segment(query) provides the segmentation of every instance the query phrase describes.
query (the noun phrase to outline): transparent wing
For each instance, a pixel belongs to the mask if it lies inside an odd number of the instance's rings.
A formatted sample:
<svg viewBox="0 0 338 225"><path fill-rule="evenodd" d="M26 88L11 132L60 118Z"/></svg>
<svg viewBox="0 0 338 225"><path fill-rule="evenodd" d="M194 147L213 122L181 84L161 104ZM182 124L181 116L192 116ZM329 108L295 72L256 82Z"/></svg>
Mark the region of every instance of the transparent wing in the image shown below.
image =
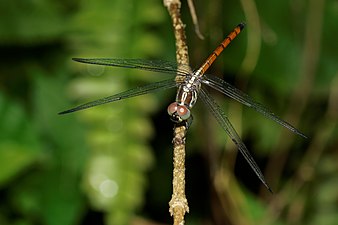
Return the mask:
<svg viewBox="0 0 338 225"><path fill-rule="evenodd" d="M251 167L257 176L260 180L271 193L272 191L265 179L264 176L253 158L249 152L241 139L235 130L227 117L224 112L218 105L210 96L207 91L203 88L200 91L201 98L203 102L207 105L207 107L215 117L218 122L232 140L237 146L239 150Z"/></svg>
<svg viewBox="0 0 338 225"><path fill-rule="evenodd" d="M234 87L222 79L215 76L209 75L205 75L204 80L203 78L202 82L211 87L217 90L231 98L245 105L254 109L258 112L262 114L266 117L276 122L290 130L295 133L305 138L308 138L304 134L287 122L283 120L277 116L264 106L254 100L248 95L244 93L240 90Z"/></svg>
<svg viewBox="0 0 338 225"><path fill-rule="evenodd" d="M189 66L187 65L176 64L176 63L163 60L155 60L133 59L123 59L101 58L73 58L73 60L79 62L88 64L92 64L108 66L137 69L146 70L156 72L157 72L182 75L182 76L187 75L191 71Z"/></svg>
<svg viewBox="0 0 338 225"><path fill-rule="evenodd" d="M66 114L85 109L104 104L124 99L141 95L145 94L159 90L162 90L172 88L176 86L176 82L172 79L168 80L166 80L149 84L141 87L137 87L117 94L103 98L93 101L77 106L77 107L66 110L59 113L57 114Z"/></svg>

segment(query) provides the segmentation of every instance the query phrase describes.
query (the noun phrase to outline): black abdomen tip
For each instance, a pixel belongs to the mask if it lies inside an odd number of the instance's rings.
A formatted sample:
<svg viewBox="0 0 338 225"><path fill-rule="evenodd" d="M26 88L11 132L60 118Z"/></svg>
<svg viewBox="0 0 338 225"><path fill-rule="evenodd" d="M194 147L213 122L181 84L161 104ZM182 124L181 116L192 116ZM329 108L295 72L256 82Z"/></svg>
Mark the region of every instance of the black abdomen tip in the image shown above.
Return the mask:
<svg viewBox="0 0 338 225"><path fill-rule="evenodd" d="M241 29L239 30L243 30L246 24L243 22L242 22L237 26Z"/></svg>

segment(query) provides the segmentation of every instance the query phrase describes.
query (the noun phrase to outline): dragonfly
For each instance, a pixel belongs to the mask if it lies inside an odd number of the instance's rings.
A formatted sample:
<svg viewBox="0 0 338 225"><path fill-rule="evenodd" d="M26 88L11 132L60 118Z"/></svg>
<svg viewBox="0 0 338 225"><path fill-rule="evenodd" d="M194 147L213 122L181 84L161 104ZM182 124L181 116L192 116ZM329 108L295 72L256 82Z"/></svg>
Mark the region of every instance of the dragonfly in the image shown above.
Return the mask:
<svg viewBox="0 0 338 225"><path fill-rule="evenodd" d="M257 102L248 95L217 76L210 75L205 73L216 59L229 44L245 27L245 23L240 23L227 36L211 54L197 70L191 70L189 66L162 60L126 59L102 58L73 58L73 60L81 63L126 68L137 69L176 75L176 79L168 79L138 87L116 94L86 103L70 109L60 112L59 114L66 114L125 99L146 94L151 92L173 88L177 88L176 100L168 106L167 110L170 117L175 123L183 123L192 119L191 110L195 104L199 96L216 119L225 132L232 140L264 186L271 192L272 191L259 167L231 123L225 113L208 92L205 86L210 87L220 92L244 105L253 109L291 131L300 136L306 138L306 136L296 128L273 113L268 108Z"/></svg>

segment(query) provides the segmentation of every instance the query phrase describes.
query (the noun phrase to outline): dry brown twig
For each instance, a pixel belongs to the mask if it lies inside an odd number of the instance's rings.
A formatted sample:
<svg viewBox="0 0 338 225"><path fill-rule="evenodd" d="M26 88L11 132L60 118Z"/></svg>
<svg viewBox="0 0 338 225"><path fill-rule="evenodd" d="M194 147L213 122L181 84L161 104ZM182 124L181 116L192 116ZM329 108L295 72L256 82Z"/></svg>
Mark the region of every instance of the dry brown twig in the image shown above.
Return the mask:
<svg viewBox="0 0 338 225"><path fill-rule="evenodd" d="M195 32L198 37L202 40L204 39L204 37L200 31L199 26L199 25L196 13L195 8L193 1L194 0L187 0L187 1L189 8L193 24L194 24Z"/></svg>
<svg viewBox="0 0 338 225"><path fill-rule="evenodd" d="M189 211L188 203L185 194L185 136L188 128L186 124L175 124L174 131L173 145L174 149L173 158L173 192L172 197L169 203L169 211L171 215L174 219L174 225L184 225L184 217L185 213ZM182 21L180 12L181 4L179 0L164 0L163 2L169 13L172 19L173 26L174 30L176 47L176 59L178 64L185 65L189 65L188 47L186 43L185 26ZM182 76L176 76L176 80L182 79Z"/></svg>
<svg viewBox="0 0 338 225"><path fill-rule="evenodd" d="M174 30L176 47L176 59L179 64L188 65L189 65L188 46L187 48L186 40L185 29L184 31L185 26L182 21L181 18L180 10L181 6L180 0L164 0L164 5L167 9L172 19L173 26Z"/></svg>

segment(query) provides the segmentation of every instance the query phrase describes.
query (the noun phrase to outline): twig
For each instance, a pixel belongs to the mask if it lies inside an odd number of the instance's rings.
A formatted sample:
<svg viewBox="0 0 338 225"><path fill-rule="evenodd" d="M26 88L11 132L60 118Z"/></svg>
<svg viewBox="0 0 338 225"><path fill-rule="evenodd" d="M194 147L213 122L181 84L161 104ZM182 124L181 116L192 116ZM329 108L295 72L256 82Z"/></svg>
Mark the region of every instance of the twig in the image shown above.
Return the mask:
<svg viewBox="0 0 338 225"><path fill-rule="evenodd" d="M193 0L187 0L187 1L189 8L192 19L194 26L196 35L201 39L204 40L204 36L201 34L198 21L194 5Z"/></svg>
<svg viewBox="0 0 338 225"><path fill-rule="evenodd" d="M171 215L174 219L174 225L184 225L184 217L185 213L189 211L188 203L185 194L185 138L186 132L188 128L186 123L182 123L180 124L175 124L174 131L173 145L174 149L173 158L173 192L172 197L169 203L169 211ZM181 4L179 0L164 0L164 6L167 8L172 20L174 30L176 47L176 60L179 65L189 65L188 48L186 44L185 27L181 19L180 10ZM176 80L182 79L182 76L177 76Z"/></svg>
<svg viewBox="0 0 338 225"><path fill-rule="evenodd" d="M181 6L180 0L164 0L164 6L167 7L169 13L172 19L173 26L174 30L176 47L176 59L178 63L178 64L189 65L188 46L187 48L186 40L185 29L184 31L185 26L182 21L181 18L180 10Z"/></svg>
<svg viewBox="0 0 338 225"><path fill-rule="evenodd" d="M185 213L189 211L188 203L185 194L185 136L187 129L187 127L183 125L175 125L173 142L174 148L174 159L173 166L174 164L173 175L173 192L172 197L169 203L169 211L171 215L174 219L174 225L184 225L184 217Z"/></svg>

